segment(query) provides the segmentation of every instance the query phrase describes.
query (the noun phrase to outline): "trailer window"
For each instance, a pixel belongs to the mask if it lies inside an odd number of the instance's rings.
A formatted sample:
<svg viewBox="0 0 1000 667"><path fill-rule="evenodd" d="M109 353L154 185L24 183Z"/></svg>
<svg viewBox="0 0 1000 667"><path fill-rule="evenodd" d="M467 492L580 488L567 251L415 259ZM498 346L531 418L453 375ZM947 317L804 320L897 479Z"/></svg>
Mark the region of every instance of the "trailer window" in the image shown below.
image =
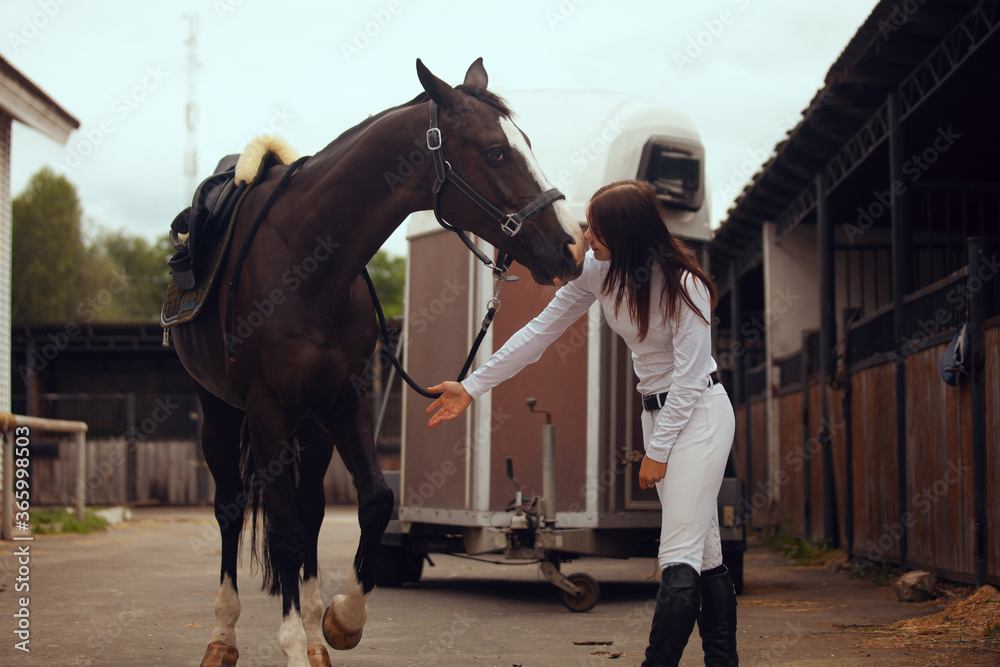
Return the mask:
<svg viewBox="0 0 1000 667"><path fill-rule="evenodd" d="M663 137L653 137L645 144L637 177L652 183L660 200L665 206L695 211L702 206L704 198L703 170L704 166L704 151L700 144L685 140Z"/></svg>

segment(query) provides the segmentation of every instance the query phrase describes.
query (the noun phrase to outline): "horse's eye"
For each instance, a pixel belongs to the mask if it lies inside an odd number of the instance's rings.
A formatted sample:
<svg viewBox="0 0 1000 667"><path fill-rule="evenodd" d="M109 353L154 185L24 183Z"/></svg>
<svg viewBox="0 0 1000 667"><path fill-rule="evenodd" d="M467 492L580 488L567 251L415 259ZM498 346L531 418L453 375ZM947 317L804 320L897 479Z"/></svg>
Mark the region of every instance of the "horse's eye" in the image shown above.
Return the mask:
<svg viewBox="0 0 1000 667"><path fill-rule="evenodd" d="M489 150L486 154L489 159L496 162L501 162L504 158L504 153L502 149L498 148L494 148Z"/></svg>

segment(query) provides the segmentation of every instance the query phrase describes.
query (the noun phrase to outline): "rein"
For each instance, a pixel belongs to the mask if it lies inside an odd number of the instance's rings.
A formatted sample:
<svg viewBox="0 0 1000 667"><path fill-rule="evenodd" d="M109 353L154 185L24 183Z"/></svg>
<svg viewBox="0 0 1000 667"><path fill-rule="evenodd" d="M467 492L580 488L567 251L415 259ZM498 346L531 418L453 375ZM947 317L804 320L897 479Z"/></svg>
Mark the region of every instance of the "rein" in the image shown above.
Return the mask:
<svg viewBox="0 0 1000 667"><path fill-rule="evenodd" d="M508 254L509 241L521 230L524 220L532 217L559 199L564 199L565 195L555 188L543 192L517 213L505 213L486 199L466 181L456 174L451 165L443 156L443 138L440 128L440 109L432 99L429 104L429 114L430 126L426 133L426 146L433 156L436 178L432 191L434 195L434 213L437 220L444 229L455 232L472 253L491 270L494 276L494 293L473 345L457 380L461 382L467 374L500 305L499 296L505 282L517 281L517 276L508 276L508 270L513 258ZM440 195L445 182L451 182L468 197L501 224L502 237L496 261L491 260L463 231L445 220L440 210ZM442 394L429 392L417 385L405 371L392 347L391 339L377 294L366 267L363 274L374 302L380 325L380 336L391 362L402 379L417 393L427 398L436 399Z"/></svg>

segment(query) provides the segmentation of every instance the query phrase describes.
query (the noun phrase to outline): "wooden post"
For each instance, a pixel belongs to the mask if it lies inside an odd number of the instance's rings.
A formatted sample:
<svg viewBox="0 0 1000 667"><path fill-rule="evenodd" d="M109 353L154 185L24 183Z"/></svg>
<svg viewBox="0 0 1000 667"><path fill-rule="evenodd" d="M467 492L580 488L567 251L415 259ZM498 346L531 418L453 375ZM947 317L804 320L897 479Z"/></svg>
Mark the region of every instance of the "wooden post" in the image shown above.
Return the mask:
<svg viewBox="0 0 1000 667"><path fill-rule="evenodd" d="M892 92L888 95L890 179L889 189L892 194L891 217L892 243L892 276L894 311L895 359L896 390L895 394L896 414L898 513L900 531L899 544L900 569L907 570L909 501L907 470L907 439L905 345L907 335L905 317L904 298L912 289L912 229L909 198L906 192L903 165L907 159L904 134L900 119L901 111L897 92Z"/></svg>

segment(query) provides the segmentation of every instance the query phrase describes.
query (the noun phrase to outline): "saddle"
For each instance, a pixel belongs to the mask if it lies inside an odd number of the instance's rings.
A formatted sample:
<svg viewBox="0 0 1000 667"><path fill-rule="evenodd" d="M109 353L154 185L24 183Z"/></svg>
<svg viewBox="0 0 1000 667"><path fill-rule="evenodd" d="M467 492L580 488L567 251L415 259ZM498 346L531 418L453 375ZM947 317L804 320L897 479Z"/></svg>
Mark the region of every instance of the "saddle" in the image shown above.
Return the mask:
<svg viewBox="0 0 1000 667"><path fill-rule="evenodd" d="M288 164L297 157L295 151L280 139L265 136L252 141L242 154L227 155L220 160L213 173L199 185L195 192L191 206L183 210L171 223L170 240L176 252L168 262L172 272L172 280L169 284L161 315L161 325L165 328L191 320L200 310L222 264L232 231L233 222L245 196L272 166Z"/></svg>
<svg viewBox="0 0 1000 667"><path fill-rule="evenodd" d="M235 171L240 155L232 154L221 159L212 175L203 181L196 189L191 206L183 210L171 223L170 241L177 253L168 261L174 282L183 290L193 290L197 284L199 275L203 270L207 248L224 235L239 198L247 186L246 182L236 185Z"/></svg>

